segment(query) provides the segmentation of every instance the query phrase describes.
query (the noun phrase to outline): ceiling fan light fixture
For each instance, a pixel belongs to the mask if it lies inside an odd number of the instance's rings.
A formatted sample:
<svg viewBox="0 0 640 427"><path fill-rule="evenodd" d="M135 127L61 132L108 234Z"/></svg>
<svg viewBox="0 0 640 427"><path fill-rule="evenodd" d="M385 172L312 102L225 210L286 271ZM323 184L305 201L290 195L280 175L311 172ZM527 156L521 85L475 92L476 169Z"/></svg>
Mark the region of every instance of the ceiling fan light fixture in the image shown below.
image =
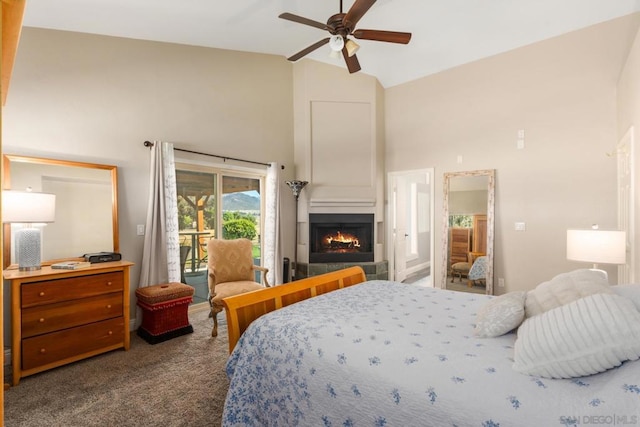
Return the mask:
<svg viewBox="0 0 640 427"><path fill-rule="evenodd" d="M338 35L333 35L330 39L329 44L331 49L334 51L338 52L342 50L344 46L344 40L342 36Z"/></svg>
<svg viewBox="0 0 640 427"><path fill-rule="evenodd" d="M358 51L360 47L357 43L350 39L347 39L345 46L346 46L347 52L349 57L351 57Z"/></svg>
<svg viewBox="0 0 640 427"><path fill-rule="evenodd" d="M330 58L335 59L339 59L341 58L340 51L330 50L329 55Z"/></svg>

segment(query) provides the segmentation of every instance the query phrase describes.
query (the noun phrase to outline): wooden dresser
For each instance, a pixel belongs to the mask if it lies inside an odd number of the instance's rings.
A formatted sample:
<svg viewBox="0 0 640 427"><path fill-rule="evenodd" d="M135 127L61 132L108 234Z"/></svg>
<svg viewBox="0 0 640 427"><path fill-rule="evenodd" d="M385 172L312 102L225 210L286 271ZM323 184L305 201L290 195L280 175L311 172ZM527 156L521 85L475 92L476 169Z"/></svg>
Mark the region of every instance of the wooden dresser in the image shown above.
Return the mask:
<svg viewBox="0 0 640 427"><path fill-rule="evenodd" d="M13 385L17 385L22 377L30 375L109 351L121 348L128 350L130 342L129 327L130 307L129 270L132 263L124 261L92 264L91 267L78 270L61 270L44 267L40 270L31 272L21 272L17 270L4 270L3 275L11 284L12 353Z"/></svg>
<svg viewBox="0 0 640 427"><path fill-rule="evenodd" d="M476 252L482 254L486 254L487 250L487 214L479 214L473 216L473 241L472 248L473 252Z"/></svg>
<svg viewBox="0 0 640 427"><path fill-rule="evenodd" d="M450 262L449 267L459 262L468 262L468 254L470 250L471 237L469 228L459 228L455 227L450 229L449 244L450 248L449 261Z"/></svg>

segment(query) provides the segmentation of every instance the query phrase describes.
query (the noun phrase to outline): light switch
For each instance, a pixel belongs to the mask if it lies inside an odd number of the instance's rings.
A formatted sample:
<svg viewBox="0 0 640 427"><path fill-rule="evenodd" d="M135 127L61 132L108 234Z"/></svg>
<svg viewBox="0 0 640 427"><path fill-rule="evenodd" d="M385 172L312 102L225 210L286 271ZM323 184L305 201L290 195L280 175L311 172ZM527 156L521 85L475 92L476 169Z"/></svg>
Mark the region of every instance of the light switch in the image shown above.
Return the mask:
<svg viewBox="0 0 640 427"><path fill-rule="evenodd" d="M515 230L518 231L525 231L526 229L526 224L523 222L516 222L515 225Z"/></svg>

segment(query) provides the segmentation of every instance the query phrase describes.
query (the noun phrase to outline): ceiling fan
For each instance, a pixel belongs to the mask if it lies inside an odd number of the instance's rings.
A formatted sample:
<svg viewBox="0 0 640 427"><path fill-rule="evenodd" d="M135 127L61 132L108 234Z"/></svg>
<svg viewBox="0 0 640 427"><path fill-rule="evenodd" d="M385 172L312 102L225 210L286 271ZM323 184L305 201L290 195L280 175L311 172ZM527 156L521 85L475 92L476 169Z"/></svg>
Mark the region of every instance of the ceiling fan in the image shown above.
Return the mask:
<svg viewBox="0 0 640 427"><path fill-rule="evenodd" d="M307 25L327 31L332 35L309 46L287 59L291 61L296 61L324 45L328 43L334 52L342 52L345 61L349 72L354 73L362 69L355 53L359 47L355 42L347 37L352 36L357 39L361 39L394 43L408 44L412 33L363 29L355 29L358 22L377 0L356 0L347 13L343 13L342 0L340 0L340 13L333 15L328 19L326 24L289 13L282 13L279 18Z"/></svg>

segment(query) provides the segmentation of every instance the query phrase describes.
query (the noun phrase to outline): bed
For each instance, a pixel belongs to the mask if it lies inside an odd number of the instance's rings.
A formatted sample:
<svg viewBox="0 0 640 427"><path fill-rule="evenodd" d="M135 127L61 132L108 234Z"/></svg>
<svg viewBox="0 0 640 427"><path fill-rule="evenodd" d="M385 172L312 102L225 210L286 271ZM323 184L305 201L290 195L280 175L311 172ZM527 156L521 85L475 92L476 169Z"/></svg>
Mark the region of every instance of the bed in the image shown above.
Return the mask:
<svg viewBox="0 0 640 427"><path fill-rule="evenodd" d="M230 348L231 354L226 367L230 382L223 415L223 426L536 426L620 425L640 423L640 361L629 361L599 374L568 379L552 379L516 372L513 368L516 333L509 333L491 338L480 338L474 335L477 313L494 297L435 289L379 280L365 281L362 271L350 269L324 278L282 286L284 295L300 294L305 285L317 289L325 279L333 290L319 293L308 293L296 303L276 308L279 296L272 294L244 296L228 301L227 320L240 338ZM238 312L243 321L238 328Z"/></svg>

